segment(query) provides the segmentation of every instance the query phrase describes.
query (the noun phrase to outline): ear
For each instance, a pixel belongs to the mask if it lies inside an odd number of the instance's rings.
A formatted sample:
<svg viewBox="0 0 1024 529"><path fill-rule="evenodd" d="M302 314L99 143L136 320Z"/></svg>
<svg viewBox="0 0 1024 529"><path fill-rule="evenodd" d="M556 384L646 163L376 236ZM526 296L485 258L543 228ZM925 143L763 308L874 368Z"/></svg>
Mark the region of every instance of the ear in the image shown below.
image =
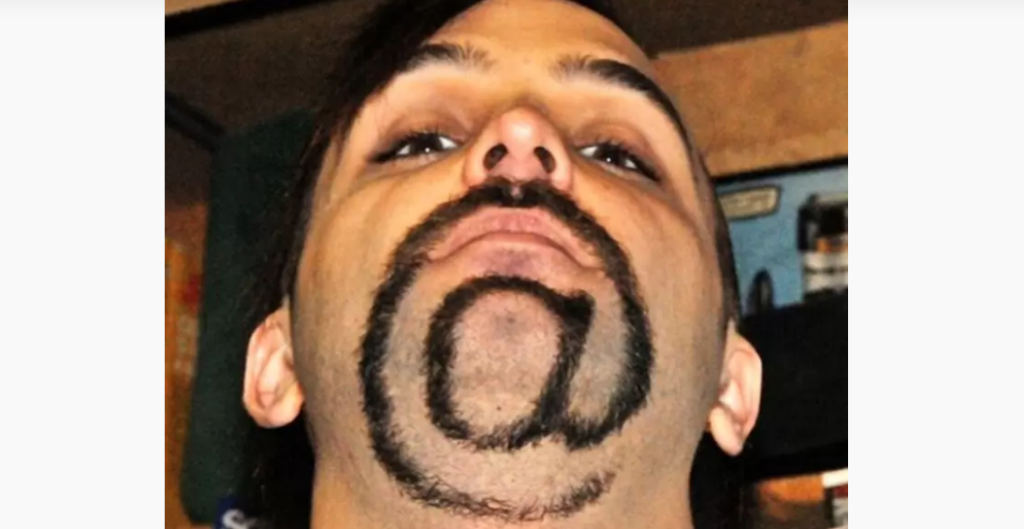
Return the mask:
<svg viewBox="0 0 1024 529"><path fill-rule="evenodd" d="M283 426L293 421L297 416L303 404L303 395L296 376L294 368L290 328L289 311L286 307L282 307L267 317L264 321L252 334L248 347L243 392L243 402L247 411L260 426L271 428Z"/></svg>
<svg viewBox="0 0 1024 529"><path fill-rule="evenodd" d="M723 451L734 456L741 452L745 441L753 428L757 418L760 404L762 373L762 364L759 356L751 344L737 332L734 323L730 322L725 343L723 359L723 367L719 384L718 398L709 415L708 427L711 434Z"/></svg>

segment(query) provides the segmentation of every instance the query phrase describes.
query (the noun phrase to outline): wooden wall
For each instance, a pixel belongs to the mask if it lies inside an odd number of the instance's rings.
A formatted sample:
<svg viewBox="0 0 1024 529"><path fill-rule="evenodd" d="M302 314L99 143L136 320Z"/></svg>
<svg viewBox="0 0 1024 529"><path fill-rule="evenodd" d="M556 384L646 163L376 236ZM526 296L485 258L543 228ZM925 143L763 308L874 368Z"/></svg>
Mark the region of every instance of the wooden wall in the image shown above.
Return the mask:
<svg viewBox="0 0 1024 529"><path fill-rule="evenodd" d="M165 17L179 13L232 2L239 0L165 0Z"/></svg>
<svg viewBox="0 0 1024 529"><path fill-rule="evenodd" d="M692 128L712 173L721 176L761 169L786 166L847 156L848 44L848 26L846 21L814 28L681 52L662 54L655 63L658 73Z"/></svg>
<svg viewBox="0 0 1024 529"><path fill-rule="evenodd" d="M182 291L194 286L195 277L201 276L207 217L207 206L203 201L185 205L165 205L165 238L167 242L165 260L171 277L165 282L165 342L165 528L170 529L189 529L193 527L186 515L181 501L179 488L190 401L191 374L196 348L196 312L181 305L190 296Z"/></svg>

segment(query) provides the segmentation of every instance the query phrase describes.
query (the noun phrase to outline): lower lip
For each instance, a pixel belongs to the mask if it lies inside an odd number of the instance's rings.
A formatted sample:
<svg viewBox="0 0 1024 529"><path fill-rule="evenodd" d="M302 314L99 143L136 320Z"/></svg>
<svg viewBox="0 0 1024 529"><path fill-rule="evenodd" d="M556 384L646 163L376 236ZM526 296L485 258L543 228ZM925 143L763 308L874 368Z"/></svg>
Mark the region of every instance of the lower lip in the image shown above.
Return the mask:
<svg viewBox="0 0 1024 529"><path fill-rule="evenodd" d="M482 244L491 244L508 247L529 246L539 247L556 251L563 255L568 259L572 260L572 256L563 248L547 237L532 233L518 232L497 231L488 233L476 238L472 239L463 245L451 255L457 254L472 247Z"/></svg>

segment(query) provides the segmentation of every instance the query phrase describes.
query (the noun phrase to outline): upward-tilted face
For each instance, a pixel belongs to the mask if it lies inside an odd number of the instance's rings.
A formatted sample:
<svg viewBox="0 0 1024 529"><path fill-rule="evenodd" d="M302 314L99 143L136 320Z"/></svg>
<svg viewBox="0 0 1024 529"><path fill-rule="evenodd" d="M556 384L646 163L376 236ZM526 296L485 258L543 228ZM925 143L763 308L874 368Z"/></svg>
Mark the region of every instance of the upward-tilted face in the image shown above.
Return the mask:
<svg viewBox="0 0 1024 529"><path fill-rule="evenodd" d="M723 387L723 353L727 343L707 184L696 180L675 112L650 78L654 71L641 50L610 22L578 6L554 0L490 1L468 10L423 44L415 60L361 108L347 137L329 149L317 189L288 319L298 390L309 414L319 473L331 472L361 482L351 490L398 490L420 504L456 513L514 520L574 515L587 505L615 495L624 502L680 480ZM280 414L260 422L281 423Z"/></svg>

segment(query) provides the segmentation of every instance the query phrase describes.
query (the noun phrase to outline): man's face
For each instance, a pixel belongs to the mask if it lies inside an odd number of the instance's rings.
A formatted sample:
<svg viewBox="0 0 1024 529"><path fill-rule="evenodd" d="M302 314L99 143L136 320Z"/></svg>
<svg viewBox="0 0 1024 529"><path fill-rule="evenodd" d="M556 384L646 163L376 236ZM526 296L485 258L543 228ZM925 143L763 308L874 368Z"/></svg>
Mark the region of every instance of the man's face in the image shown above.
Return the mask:
<svg viewBox="0 0 1024 529"><path fill-rule="evenodd" d="M649 77L654 71L640 49L608 21L578 6L553 0L491 1L465 12L428 41L427 52L362 107L344 143L328 153L315 195L309 230L290 307L295 365L317 448L318 468L358 477L373 488L398 484L412 497L439 507L509 518L570 514L609 491L651 492L686 470L718 394L724 341L721 288L706 194L693 175L687 148L666 108L625 80L623 64Z"/></svg>

